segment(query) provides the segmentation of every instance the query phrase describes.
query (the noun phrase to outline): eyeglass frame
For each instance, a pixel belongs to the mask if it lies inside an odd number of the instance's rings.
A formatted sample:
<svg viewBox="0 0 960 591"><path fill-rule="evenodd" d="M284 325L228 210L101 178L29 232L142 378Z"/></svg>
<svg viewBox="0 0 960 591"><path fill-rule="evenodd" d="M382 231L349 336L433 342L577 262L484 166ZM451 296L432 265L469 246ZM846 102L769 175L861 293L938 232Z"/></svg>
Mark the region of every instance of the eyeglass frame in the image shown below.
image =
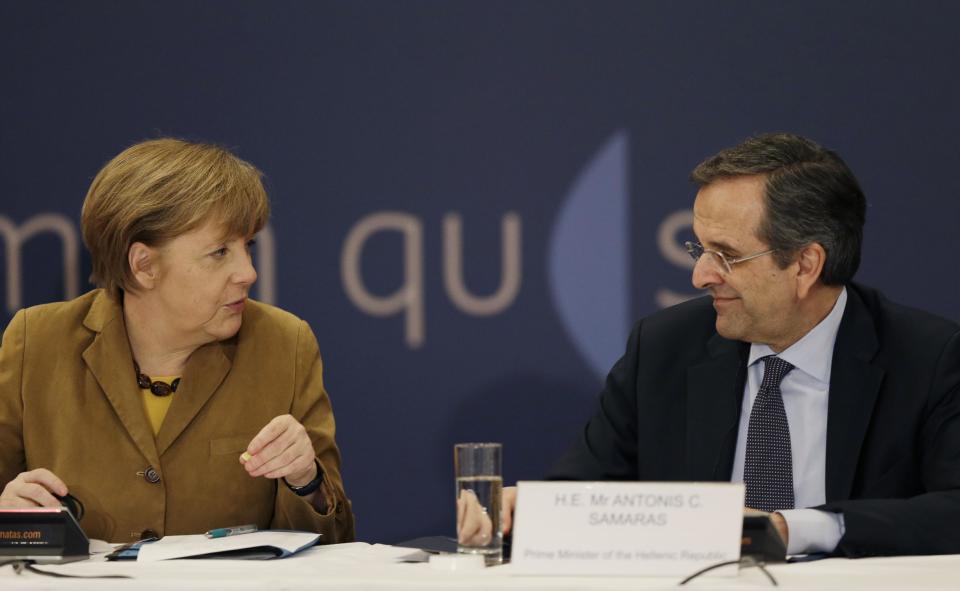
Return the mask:
<svg viewBox="0 0 960 591"><path fill-rule="evenodd" d="M741 257L729 258L720 251L713 249L706 248L699 242L685 241L684 245L688 253L696 263L705 254L715 255L721 262L727 274L731 274L733 265L757 258L777 251L777 249L770 249Z"/></svg>

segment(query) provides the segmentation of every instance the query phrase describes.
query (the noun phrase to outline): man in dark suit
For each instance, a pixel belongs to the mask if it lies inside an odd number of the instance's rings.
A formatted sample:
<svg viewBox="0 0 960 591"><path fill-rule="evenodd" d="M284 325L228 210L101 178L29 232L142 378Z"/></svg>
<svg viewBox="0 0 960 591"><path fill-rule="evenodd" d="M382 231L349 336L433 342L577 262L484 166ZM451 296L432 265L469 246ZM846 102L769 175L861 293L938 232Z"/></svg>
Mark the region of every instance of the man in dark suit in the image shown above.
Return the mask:
<svg viewBox="0 0 960 591"><path fill-rule="evenodd" d="M773 134L751 138L701 163L691 175L700 188L694 206L694 232L699 242L686 244L695 261L693 284L710 295L664 310L636 323L623 356L611 370L599 400L599 408L574 445L553 468L550 478L583 480L743 481L747 506L771 512L790 553L833 552L847 555L960 553L960 327L956 323L889 302L875 290L851 282L859 264L866 199L852 173L837 155L800 136ZM508 516L515 497L515 488L504 493Z"/></svg>

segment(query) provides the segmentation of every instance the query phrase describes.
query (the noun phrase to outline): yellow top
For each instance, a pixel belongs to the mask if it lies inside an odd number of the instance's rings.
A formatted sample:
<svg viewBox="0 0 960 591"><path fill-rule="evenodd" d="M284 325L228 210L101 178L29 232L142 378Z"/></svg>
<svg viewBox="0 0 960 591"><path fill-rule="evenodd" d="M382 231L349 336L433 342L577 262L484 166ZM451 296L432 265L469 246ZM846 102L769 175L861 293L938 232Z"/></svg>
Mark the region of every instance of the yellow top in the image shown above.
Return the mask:
<svg viewBox="0 0 960 591"><path fill-rule="evenodd" d="M157 435L169 408L175 393L165 396L155 396L149 389L141 389L143 405L155 436ZM164 382L170 385L177 377L162 376L162 377L151 378L156 382Z"/></svg>

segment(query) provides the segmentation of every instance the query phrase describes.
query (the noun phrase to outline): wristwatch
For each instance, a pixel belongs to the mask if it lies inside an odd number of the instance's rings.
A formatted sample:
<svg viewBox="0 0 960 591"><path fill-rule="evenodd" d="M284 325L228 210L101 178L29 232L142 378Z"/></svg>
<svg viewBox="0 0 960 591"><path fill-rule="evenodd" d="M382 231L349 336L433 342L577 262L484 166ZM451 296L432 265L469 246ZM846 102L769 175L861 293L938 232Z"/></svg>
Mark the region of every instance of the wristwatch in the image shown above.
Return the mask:
<svg viewBox="0 0 960 591"><path fill-rule="evenodd" d="M292 486L284 477L283 481L286 486L295 494L299 496L307 496L315 492L321 485L324 479L324 473L317 459L314 460L317 470L317 474L315 478L306 484L301 486Z"/></svg>

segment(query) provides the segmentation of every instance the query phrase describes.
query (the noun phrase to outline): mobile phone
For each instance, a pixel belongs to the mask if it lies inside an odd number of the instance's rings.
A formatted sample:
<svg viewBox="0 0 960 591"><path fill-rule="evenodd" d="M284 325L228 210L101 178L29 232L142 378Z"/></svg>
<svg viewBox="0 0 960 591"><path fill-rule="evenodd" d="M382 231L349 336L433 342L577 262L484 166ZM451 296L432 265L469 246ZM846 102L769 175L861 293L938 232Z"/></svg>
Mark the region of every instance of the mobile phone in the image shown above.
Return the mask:
<svg viewBox="0 0 960 591"><path fill-rule="evenodd" d="M117 547L114 551L106 555L105 559L109 561L126 560L136 560L138 555L139 550L142 544L155 541L159 538L153 537L149 537Z"/></svg>

